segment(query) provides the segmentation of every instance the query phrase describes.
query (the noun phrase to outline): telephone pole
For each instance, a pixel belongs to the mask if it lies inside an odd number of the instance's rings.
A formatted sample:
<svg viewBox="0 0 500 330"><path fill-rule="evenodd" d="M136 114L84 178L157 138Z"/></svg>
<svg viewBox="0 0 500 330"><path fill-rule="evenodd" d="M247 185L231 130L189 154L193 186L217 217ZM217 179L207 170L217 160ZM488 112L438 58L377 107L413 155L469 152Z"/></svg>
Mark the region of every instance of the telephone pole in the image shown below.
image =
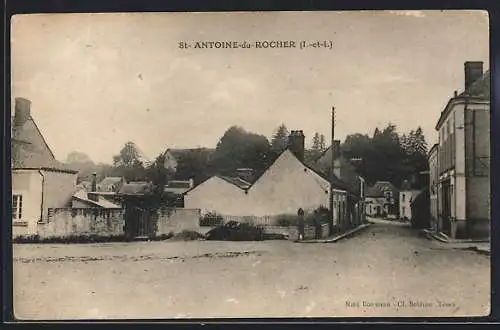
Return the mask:
<svg viewBox="0 0 500 330"><path fill-rule="evenodd" d="M335 145L335 108L333 105L332 109L331 118L331 158L330 181L330 189L329 193L330 215L331 219L330 224L330 234L333 234L334 224L334 205L333 192L334 172L335 150L334 151Z"/></svg>

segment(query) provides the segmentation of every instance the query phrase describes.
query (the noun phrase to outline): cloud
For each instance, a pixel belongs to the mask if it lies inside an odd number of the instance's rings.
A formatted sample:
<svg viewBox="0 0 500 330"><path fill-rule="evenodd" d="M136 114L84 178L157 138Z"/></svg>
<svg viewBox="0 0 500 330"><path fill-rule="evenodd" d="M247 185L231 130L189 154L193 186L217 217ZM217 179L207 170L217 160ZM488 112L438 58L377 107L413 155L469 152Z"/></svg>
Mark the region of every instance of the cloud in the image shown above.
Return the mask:
<svg viewBox="0 0 500 330"><path fill-rule="evenodd" d="M400 16L407 16L419 18L423 18L427 16L426 15L423 11L416 10L418 11L389 11L390 14L394 14Z"/></svg>

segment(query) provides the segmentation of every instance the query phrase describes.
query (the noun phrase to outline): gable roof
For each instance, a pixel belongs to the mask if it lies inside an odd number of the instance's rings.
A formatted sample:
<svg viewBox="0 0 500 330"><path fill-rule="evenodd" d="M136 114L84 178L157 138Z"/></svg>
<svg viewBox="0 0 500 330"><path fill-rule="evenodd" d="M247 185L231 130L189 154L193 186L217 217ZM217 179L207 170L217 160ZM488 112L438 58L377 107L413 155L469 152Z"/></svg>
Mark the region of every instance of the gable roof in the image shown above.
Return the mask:
<svg viewBox="0 0 500 330"><path fill-rule="evenodd" d="M11 165L13 169L39 169L60 171L74 174L78 172L78 171L56 160L53 153L31 115L30 114L24 123L14 123L12 129L12 137L11 141L12 149L12 156Z"/></svg>

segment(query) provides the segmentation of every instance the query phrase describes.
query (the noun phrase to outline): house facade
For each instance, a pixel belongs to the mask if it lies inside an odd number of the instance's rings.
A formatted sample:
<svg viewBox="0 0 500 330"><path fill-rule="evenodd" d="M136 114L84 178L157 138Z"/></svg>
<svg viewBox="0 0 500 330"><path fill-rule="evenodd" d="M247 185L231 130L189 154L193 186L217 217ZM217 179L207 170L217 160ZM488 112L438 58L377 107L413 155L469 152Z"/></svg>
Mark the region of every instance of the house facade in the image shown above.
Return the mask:
<svg viewBox="0 0 500 330"><path fill-rule="evenodd" d="M420 193L421 190L413 189L411 182L409 180L405 180L402 185L399 191L399 218L403 220L407 221L412 219L412 202L414 201L416 196Z"/></svg>
<svg viewBox="0 0 500 330"><path fill-rule="evenodd" d="M431 148L428 153L429 171L429 195L431 223L431 227L435 232L439 232L441 227L438 222L438 182L439 178L438 151L438 144L434 144Z"/></svg>
<svg viewBox="0 0 500 330"><path fill-rule="evenodd" d="M57 161L42 135L31 115L31 102L23 98L16 98L12 132L12 231L12 237L36 235L38 231L38 224L48 222L50 209L56 208L71 207L72 197L75 191L77 182L77 171L68 168Z"/></svg>
<svg viewBox="0 0 500 330"><path fill-rule="evenodd" d="M465 76L465 85L464 92L451 98L443 111L435 127L439 134L438 154L438 216L439 230L453 238L476 237L489 237L491 216L490 169L490 72L483 73L483 62L466 62L464 66Z"/></svg>

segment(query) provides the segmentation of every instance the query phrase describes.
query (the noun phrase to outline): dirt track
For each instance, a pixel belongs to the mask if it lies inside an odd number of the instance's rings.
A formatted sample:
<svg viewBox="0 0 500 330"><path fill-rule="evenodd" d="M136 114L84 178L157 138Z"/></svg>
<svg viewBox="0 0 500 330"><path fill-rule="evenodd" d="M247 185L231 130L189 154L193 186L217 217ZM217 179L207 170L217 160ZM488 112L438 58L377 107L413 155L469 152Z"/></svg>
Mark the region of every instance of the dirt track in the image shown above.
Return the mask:
<svg viewBox="0 0 500 330"><path fill-rule="evenodd" d="M354 237L337 243L317 244L298 244L287 241L241 242L194 241L190 242L145 242L78 245L14 245L14 272L15 310L17 317L25 319L58 319L226 317L361 316L441 316L485 315L489 313L490 293L490 258L471 251L447 249L421 237L403 225L378 223Z"/></svg>

